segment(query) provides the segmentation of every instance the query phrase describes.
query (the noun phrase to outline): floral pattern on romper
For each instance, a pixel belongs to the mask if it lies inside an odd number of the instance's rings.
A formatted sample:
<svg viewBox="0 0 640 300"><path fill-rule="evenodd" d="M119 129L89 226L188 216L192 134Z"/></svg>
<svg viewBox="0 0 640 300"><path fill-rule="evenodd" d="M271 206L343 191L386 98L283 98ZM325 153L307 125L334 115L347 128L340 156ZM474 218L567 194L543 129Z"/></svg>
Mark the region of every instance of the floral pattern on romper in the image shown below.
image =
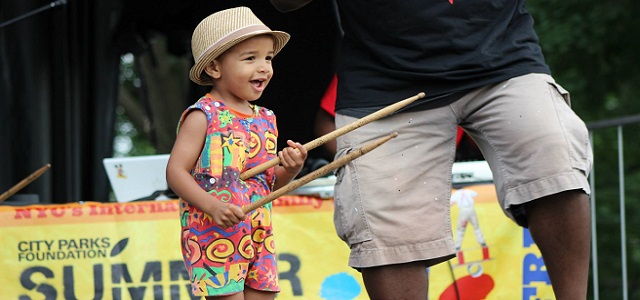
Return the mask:
<svg viewBox="0 0 640 300"><path fill-rule="evenodd" d="M254 211L243 221L234 227L222 229L215 224L211 217L180 199L182 236L181 241L184 262L192 284L192 293L197 296L229 295L243 291L245 285L257 290L279 292L274 240L271 221L271 203ZM178 125L178 130L188 113L194 110L201 110L206 114L208 125L204 148L191 174L199 186L212 195L212 200L225 202L240 206L244 206L269 194L275 180L273 167L264 172L244 181L238 178L241 172L275 158L277 154L277 129L275 116L271 110L253 105L253 115L249 116L238 113L226 107L222 102L213 100L211 95L207 94L185 110Z"/></svg>

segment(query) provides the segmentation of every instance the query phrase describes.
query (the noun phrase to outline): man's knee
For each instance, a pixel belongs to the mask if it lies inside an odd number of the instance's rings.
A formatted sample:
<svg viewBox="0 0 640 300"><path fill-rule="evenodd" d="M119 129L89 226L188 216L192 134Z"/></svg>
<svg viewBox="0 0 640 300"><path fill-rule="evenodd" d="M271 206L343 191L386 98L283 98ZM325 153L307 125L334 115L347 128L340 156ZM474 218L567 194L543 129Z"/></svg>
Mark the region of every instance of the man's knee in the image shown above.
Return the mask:
<svg viewBox="0 0 640 300"><path fill-rule="evenodd" d="M511 205L510 210L516 223L525 228L529 228L531 217L535 218L540 213L551 214L562 213L566 210L576 210L575 212L581 216L584 212L584 208L589 206L589 196L581 189L574 189L543 197L518 205Z"/></svg>

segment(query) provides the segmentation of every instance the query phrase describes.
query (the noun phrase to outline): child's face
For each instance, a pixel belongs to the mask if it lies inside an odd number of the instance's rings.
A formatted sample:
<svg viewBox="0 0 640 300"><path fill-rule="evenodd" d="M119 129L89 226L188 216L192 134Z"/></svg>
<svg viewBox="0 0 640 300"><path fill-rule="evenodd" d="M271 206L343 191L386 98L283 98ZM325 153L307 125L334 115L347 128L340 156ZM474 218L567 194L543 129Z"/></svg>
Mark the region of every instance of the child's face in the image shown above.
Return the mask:
<svg viewBox="0 0 640 300"><path fill-rule="evenodd" d="M234 46L225 52L215 60L207 67L206 71L214 80L214 89L226 100L250 101L258 99L262 94L273 75L272 60L274 53L274 45L273 38L269 35L260 35L248 39Z"/></svg>

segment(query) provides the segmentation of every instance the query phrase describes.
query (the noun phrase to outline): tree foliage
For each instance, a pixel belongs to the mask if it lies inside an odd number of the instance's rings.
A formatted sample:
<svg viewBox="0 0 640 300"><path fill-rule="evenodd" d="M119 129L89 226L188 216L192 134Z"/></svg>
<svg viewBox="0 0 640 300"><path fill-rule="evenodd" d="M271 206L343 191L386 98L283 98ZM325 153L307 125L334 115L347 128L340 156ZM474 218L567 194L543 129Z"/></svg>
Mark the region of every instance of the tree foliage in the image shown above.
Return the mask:
<svg viewBox="0 0 640 300"><path fill-rule="evenodd" d="M529 2L528 8L535 17L536 27L545 56L556 80L572 93L572 107L587 122L640 114L640 65L638 58L640 51L640 18L640 2L631 0L596 1L588 0L537 0ZM640 298L640 234L634 229L640 226L639 218L631 218L640 208L639 191L640 170L640 157L636 154L640 149L637 133L640 125L629 125L622 128L622 147L618 146L618 128L593 130L593 136L595 185L593 189L595 193L596 223L599 282L599 294L606 299L622 299L621 222L621 207L619 199L624 195L626 214L626 240L628 283L628 294L631 300ZM625 187L623 194L619 192L620 175L618 171L619 149L622 149L623 172Z"/></svg>
<svg viewBox="0 0 640 300"><path fill-rule="evenodd" d="M529 9L535 17L537 30L544 53L556 79L572 92L575 110L587 121L591 121L640 113L640 105L637 100L640 93L636 88L640 82L640 66L637 62L640 51L640 20L636 17L640 9L640 2L631 0L602 1L554 0L535 0L528 4Z"/></svg>

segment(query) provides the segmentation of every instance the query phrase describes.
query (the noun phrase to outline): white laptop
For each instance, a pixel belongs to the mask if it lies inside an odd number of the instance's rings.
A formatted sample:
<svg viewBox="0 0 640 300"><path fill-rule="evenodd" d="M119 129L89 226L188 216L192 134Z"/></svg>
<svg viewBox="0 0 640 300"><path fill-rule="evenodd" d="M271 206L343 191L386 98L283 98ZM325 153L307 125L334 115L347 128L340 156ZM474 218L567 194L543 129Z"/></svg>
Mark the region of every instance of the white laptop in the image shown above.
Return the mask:
<svg viewBox="0 0 640 300"><path fill-rule="evenodd" d="M168 187L165 176L167 163L169 158L169 154L157 155L126 157L121 157L107 158L103 159L103 164L111 185L115 197L118 202L128 202L138 200L160 200L167 199L166 195L168 190Z"/></svg>
<svg viewBox="0 0 640 300"><path fill-rule="evenodd" d="M315 179L300 187L288 193L294 195L299 195L316 196L321 198L326 199L334 197L334 186L336 182L336 176L332 174Z"/></svg>
<svg viewBox="0 0 640 300"><path fill-rule="evenodd" d="M486 161L482 160L483 161L478 161L458 162L454 163L452 169L452 179L454 185L460 184L481 183L488 183L493 181L493 175L491 169Z"/></svg>

